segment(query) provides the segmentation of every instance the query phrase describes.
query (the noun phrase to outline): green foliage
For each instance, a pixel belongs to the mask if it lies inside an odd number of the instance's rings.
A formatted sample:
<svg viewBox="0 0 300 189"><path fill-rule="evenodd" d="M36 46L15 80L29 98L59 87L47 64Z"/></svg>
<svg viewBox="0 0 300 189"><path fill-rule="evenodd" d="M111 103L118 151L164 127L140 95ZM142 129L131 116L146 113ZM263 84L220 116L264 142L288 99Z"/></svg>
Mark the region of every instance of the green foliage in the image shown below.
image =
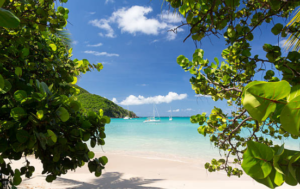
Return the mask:
<svg viewBox="0 0 300 189"><path fill-rule="evenodd" d="M46 181L51 182L59 176L84 165L85 162L91 164L96 167L96 176L99 176L106 163L93 156L85 141L91 140L94 145L104 145L105 131L105 124L111 122L109 118L98 112L85 113L76 97L81 91L72 85L76 82L79 75L95 69L99 71L103 68L102 64L92 64L86 59L82 60L72 59L72 50L67 44L66 39L62 37L61 31L66 27L69 9L61 7L55 9L56 2L52 0L37 1L29 0L21 0L7 1L0 0L0 105L0 167L1 173L9 178L12 185L19 185L22 181L21 176L31 177L35 169L28 160L20 169L13 170L9 162L2 159L18 160L23 156L33 155L43 163L43 174L47 174ZM62 0L65 4L68 0Z"/></svg>
<svg viewBox="0 0 300 189"><path fill-rule="evenodd" d="M131 111L128 114L128 110L125 109L121 107L109 100L105 98L98 95L92 94L91 94L85 90L77 86L75 87L79 89L80 89L81 92L77 96L78 101L80 102L82 106L86 111L87 112L91 111L102 114L98 111L101 110L103 111L103 115L106 116L114 118L121 118L127 116L133 117L137 117L136 114Z"/></svg>
<svg viewBox="0 0 300 189"><path fill-rule="evenodd" d="M300 1L294 0L287 1L275 0L264 1L248 0L244 1L236 0L165 0L182 15L186 18L186 23L181 24L178 28L188 25L190 29L190 33L184 41L189 37L198 41L207 36L216 36L220 38L222 33L227 46L221 53L224 61L220 61L216 58L212 61L205 59L203 49L197 49L190 60L182 55L178 56L177 62L184 70L189 72L193 75L190 82L196 94L209 95L214 101L227 100L228 105L237 107L236 111L226 114L219 108L215 107L209 116L203 113L191 117L191 122L199 124L198 132L205 136L209 136L212 143L224 153L225 159L218 160L214 159L209 163L205 164L205 168L210 172L225 170L228 176L241 176L244 172L260 183L272 188L280 186L284 183L294 186L300 183L300 166L299 162L300 152L288 150L283 147L273 146L273 139L281 140L286 137L297 139L300 135L299 109L300 93L300 52L289 52L286 57L282 56L280 45L265 44L262 48L266 53L265 58L258 55L252 55L250 42L254 39L254 31L264 23L271 24L270 34L285 36L289 33L296 34L300 31L300 23L285 28L281 23L274 23L274 17L286 19L295 8L300 5ZM263 71L265 81L254 81L254 76L260 76ZM265 64L269 64L275 69L264 72ZM242 169L232 167L232 163L241 165ZM240 132L245 129L250 130L249 135ZM276 77L274 73L280 73L281 78Z"/></svg>

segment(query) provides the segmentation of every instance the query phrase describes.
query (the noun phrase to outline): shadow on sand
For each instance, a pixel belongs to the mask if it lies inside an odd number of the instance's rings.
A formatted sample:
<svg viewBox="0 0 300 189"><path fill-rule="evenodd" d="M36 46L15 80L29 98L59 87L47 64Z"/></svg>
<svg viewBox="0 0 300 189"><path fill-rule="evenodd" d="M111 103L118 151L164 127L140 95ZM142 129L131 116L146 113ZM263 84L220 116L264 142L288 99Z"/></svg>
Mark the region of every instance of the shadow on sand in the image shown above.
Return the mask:
<svg viewBox="0 0 300 189"><path fill-rule="evenodd" d="M66 189L161 189L163 188L142 186L142 185L149 184L159 181L163 180L161 179L146 179L139 177L134 177L127 179L122 179L123 173L115 172L107 172L100 177L95 179L89 183L76 181L76 180L62 178L58 178L54 181L56 186L57 185L61 187L66 186ZM72 185L72 187L69 186Z"/></svg>

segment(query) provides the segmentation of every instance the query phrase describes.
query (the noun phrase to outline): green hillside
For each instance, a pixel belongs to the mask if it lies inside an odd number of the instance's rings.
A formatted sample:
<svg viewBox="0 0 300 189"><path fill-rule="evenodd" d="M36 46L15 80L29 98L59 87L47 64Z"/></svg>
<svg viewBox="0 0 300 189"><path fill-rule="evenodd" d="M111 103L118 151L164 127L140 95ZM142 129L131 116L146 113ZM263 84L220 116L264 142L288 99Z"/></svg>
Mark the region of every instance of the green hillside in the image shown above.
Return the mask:
<svg viewBox="0 0 300 189"><path fill-rule="evenodd" d="M80 89L80 93L77 96L78 100L87 111L93 111L98 112L100 108L101 109L104 111L104 115L113 118L121 118L127 116L133 117L133 118L137 117L136 114L131 111L129 113L131 115L128 115L128 112L129 111L119 106L113 102L105 98L98 95L92 94L87 91L84 89L78 86L75 86Z"/></svg>

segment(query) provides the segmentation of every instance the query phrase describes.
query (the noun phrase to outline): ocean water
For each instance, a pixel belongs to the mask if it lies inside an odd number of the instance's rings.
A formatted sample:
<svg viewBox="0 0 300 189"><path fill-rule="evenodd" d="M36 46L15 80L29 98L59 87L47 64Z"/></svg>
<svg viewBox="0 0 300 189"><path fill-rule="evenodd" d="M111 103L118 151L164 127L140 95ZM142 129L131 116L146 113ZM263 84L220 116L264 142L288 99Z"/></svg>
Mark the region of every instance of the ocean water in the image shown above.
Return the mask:
<svg viewBox="0 0 300 189"><path fill-rule="evenodd" d="M126 155L142 156L148 158L159 158L176 160L181 161L187 158L190 159L208 161L214 158L221 158L219 150L213 146L209 139L209 135L205 137L198 133L197 129L200 125L191 123L189 117L174 117L173 121L169 121L169 118L163 116L160 123L142 123L147 118L136 118L128 120L113 118L111 119L111 123L106 125L106 137L104 146L98 146L93 150L96 152L102 151L112 153L118 153ZM284 141L286 147L290 149L299 150L299 140L288 139ZM242 134L248 135L249 131L243 129ZM275 143L280 144L283 142L281 141L275 141Z"/></svg>

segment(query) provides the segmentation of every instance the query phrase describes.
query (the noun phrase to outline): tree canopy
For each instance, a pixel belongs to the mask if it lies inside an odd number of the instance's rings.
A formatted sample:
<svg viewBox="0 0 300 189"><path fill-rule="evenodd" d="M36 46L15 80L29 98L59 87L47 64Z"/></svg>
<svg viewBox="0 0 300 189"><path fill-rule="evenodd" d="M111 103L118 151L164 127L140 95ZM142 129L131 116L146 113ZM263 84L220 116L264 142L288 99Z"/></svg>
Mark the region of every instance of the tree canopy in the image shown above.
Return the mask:
<svg viewBox="0 0 300 189"><path fill-rule="evenodd" d="M56 177L82 166L87 162L89 169L98 177L108 160L106 157L94 158L94 154L88 147L87 140L92 148L98 145L104 145L105 134L104 129L105 124L110 122L109 118L103 115L103 111L83 113L81 105L76 99L75 95L79 93L79 89L70 84L75 84L80 73L85 73L94 69L100 71L103 67L101 63L92 64L86 59L80 60L72 59L72 48L70 48L68 38L64 38L63 30L67 23L69 10L62 5L68 0L55 1L51 0L0 0L0 168L2 175L6 175L13 186L19 185L22 181L21 176L31 177L35 169L28 159L23 167L13 170L8 160L19 160L23 156L33 155L43 163L43 174L47 175L46 180L51 183Z"/></svg>
<svg viewBox="0 0 300 189"><path fill-rule="evenodd" d="M262 48L266 53L265 58L252 54L250 42L254 39L254 32L263 24L271 24L271 31L264 30L274 36L282 37L299 32L299 23L284 27L281 23L277 23L279 18L286 19L300 5L300 1L296 0L284 1L279 0L166 0L169 4L185 17L186 21L171 31L175 32L180 27L189 26L190 33L184 40L190 37L196 41L201 41L204 37L215 36L225 39L227 48L220 52L224 61L218 59L210 60L205 59L204 50L200 49L196 50L191 60L182 55L177 58L177 62L185 71L189 71L193 75L190 82L196 94L209 95L214 101L227 100L228 106L236 106L238 110L226 115L222 109L215 107L208 117L205 112L191 117L191 121L200 125L198 132L205 136L210 136L210 140L224 155L224 159L214 159L209 163L205 164L205 168L210 172L225 170L229 176L241 176L244 172L260 183L272 188L280 186L284 183L294 186L300 183L300 152L286 149L282 146L274 145L273 140L287 138L298 139L300 126L299 117L300 101L300 55L297 51L290 52L284 57L279 45L269 44L264 44ZM264 73L264 81L255 81L254 76ZM267 63L275 69L265 70L260 68ZM232 163L241 165L241 168L233 168ZM242 133L241 130L247 130L249 134ZM275 76L275 71L281 73Z"/></svg>

